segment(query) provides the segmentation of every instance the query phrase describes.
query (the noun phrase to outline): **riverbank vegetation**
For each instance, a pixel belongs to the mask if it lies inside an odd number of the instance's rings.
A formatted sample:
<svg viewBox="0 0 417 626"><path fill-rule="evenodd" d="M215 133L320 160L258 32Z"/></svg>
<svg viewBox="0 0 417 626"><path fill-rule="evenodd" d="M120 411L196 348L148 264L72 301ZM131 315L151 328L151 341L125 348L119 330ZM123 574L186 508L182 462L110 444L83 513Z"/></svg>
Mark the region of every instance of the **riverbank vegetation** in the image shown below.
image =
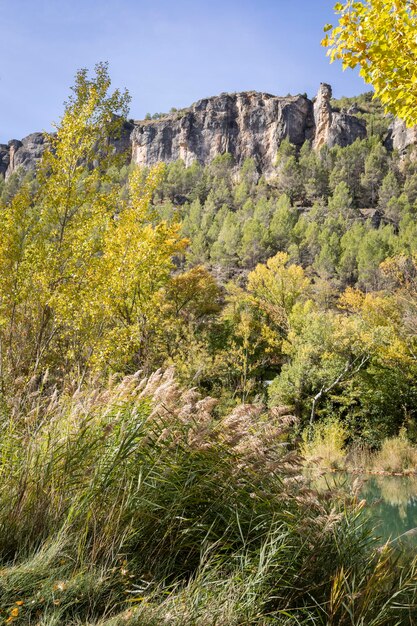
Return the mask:
<svg viewBox="0 0 417 626"><path fill-rule="evenodd" d="M56 134L49 137L50 147L35 174L18 173L2 185L0 257L0 563L0 611L5 624L269 624L412 624L417 602L416 562L388 546L377 546L361 514L356 494L317 493L303 476L302 457L344 454L344 449L369 449L389 460L401 440L404 459L417 438L416 345L417 262L415 256L415 166L411 154L402 159L385 149L381 123L369 140L315 154L307 144L299 151L285 142L280 147L275 176L266 182L250 159L237 169L229 154L220 156L205 168L179 162L144 170L129 164L114 148L128 106L128 94L111 91L106 65L99 65L93 78L80 71Z"/></svg>
<svg viewBox="0 0 417 626"><path fill-rule="evenodd" d="M318 423L313 427L304 430L300 450L306 467L313 469L349 472L367 474L385 474L406 475L417 474L417 446L410 442L405 428L401 428L399 434L396 436L383 439L379 448L375 450L363 443L359 442L348 444L349 434L347 427L339 420L330 418Z"/></svg>
<svg viewBox="0 0 417 626"><path fill-rule="evenodd" d="M381 551L366 529L356 498L316 493L301 476L300 460L289 444L295 417L254 405L241 405L222 417L216 416L215 400L181 389L169 370L146 379L133 375L105 387L45 399L40 391L33 394L24 414L13 414L2 425L2 452L0 501L1 615L4 623L81 624L265 624L274 619L283 624L333 623L338 625L364 622L378 624L411 623L417 601L414 562L399 562L395 551L387 547Z"/></svg>

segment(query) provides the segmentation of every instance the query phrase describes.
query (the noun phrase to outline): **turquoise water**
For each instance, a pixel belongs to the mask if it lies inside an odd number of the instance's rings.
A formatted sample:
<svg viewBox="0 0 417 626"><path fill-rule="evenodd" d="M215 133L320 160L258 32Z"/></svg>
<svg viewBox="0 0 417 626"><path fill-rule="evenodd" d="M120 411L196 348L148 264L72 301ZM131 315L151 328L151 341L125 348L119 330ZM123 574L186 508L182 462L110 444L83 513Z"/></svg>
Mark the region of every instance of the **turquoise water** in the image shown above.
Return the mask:
<svg viewBox="0 0 417 626"><path fill-rule="evenodd" d="M415 550L417 546L417 476L407 476L363 475L359 477L352 475L340 473L336 473L320 477L317 481L317 488L322 489L334 486L351 490L353 482L358 483L359 497L367 502L364 511L375 527L375 533L383 542L390 541L394 543L411 544Z"/></svg>
<svg viewBox="0 0 417 626"><path fill-rule="evenodd" d="M417 477L397 476L372 476L365 479L359 493L367 502L366 510L372 520L377 526L377 532L383 541L389 540L405 542L410 542L417 546Z"/></svg>

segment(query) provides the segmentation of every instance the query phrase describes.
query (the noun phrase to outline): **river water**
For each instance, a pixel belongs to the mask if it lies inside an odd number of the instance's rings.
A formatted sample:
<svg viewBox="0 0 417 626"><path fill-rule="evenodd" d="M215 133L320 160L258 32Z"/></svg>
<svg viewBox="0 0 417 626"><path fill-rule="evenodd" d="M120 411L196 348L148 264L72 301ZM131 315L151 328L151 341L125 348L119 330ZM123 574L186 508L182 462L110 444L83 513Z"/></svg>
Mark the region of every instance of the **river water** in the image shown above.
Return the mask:
<svg viewBox="0 0 417 626"><path fill-rule="evenodd" d="M398 542L411 545L417 549L417 476L360 475L360 477L342 473L331 473L312 480L313 484L320 490L336 487L351 490L354 481L358 486L358 498L366 500L365 512L375 529L375 533L383 542L387 541Z"/></svg>

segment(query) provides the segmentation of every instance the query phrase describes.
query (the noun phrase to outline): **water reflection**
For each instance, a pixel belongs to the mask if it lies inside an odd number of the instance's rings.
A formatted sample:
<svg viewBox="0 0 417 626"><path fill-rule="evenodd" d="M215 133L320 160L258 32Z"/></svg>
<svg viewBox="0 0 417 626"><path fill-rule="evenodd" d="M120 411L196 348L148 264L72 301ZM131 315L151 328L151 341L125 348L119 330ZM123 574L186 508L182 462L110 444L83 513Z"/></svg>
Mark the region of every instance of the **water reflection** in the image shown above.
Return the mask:
<svg viewBox="0 0 417 626"><path fill-rule="evenodd" d="M372 520L378 523L378 531L383 541L400 537L402 541L411 542L417 546L417 536L413 534L404 534L417 527L417 477L399 476L372 476L365 480L361 489L361 494L366 500L368 504L367 508Z"/></svg>
<svg viewBox="0 0 417 626"><path fill-rule="evenodd" d="M412 545L415 550L417 546L417 530L413 532L417 527L417 476L400 476L370 475L358 477L350 474L340 473L334 473L317 476L313 479L314 485L320 491L335 487L339 489L347 489L358 488L358 496L366 500L367 504L364 510L375 526L377 535L384 541L391 540Z"/></svg>

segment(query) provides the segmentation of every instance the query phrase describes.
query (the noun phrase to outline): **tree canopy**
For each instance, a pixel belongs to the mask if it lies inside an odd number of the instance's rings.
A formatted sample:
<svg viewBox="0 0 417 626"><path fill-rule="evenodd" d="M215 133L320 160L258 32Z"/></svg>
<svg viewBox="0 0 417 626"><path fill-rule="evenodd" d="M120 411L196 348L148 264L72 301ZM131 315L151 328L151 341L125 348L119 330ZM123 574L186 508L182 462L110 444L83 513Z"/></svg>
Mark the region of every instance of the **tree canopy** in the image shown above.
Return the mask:
<svg viewBox="0 0 417 626"><path fill-rule="evenodd" d="M74 371L81 375L92 366L129 367L144 351L157 309L156 302L159 291L169 280L173 255L183 250L185 242L179 235L179 226L160 220L154 225L150 204L153 192L162 180L164 168L161 164L146 172L132 168L123 194L118 183L111 179L111 168L122 165L109 139L117 137L126 114L129 97L127 93L111 92L107 64L99 64L92 79L85 70L79 71L56 134L49 137L50 149L46 151L34 179L24 183L11 199L1 203L0 280L0 338L1 384L9 384L17 376L36 376L48 370L60 379L60 372Z"/></svg>
<svg viewBox="0 0 417 626"><path fill-rule="evenodd" d="M375 95L381 100L387 112L391 112L405 121L408 126L416 125L417 121L417 42L416 38L417 20L417 2L410 0L348 0L337 3L334 8L339 21L336 26L328 24L324 27L326 35L321 44L327 48L332 62L338 59L342 61L344 69L360 66L360 75L374 87Z"/></svg>

